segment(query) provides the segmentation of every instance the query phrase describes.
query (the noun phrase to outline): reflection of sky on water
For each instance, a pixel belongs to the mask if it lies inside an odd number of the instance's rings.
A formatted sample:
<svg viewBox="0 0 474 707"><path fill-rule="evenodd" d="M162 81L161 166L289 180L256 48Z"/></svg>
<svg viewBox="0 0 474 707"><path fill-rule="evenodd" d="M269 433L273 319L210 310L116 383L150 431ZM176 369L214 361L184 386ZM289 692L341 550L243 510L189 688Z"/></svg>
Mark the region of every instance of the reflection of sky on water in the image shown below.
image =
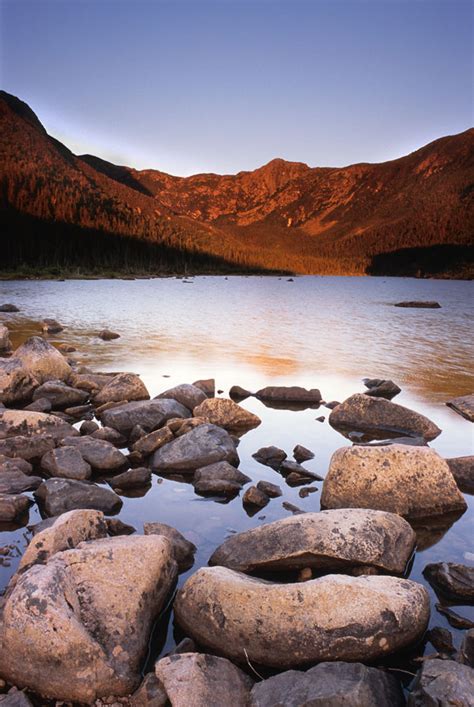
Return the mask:
<svg viewBox="0 0 474 707"><path fill-rule="evenodd" d="M473 391L472 370L472 330L474 308L472 283L460 282L378 278L335 278L303 277L287 283L286 278L201 277L186 285L177 279L127 281L0 282L0 302L13 302L21 308L21 314L0 316L11 327L15 344L39 330L38 322L44 317L55 317L65 325L64 333L50 340L71 342L78 348L75 359L96 369L131 370L141 374L152 395L176 384L214 376L225 393L233 383L254 390L268 384L300 385L320 388L325 400L340 400L363 388L362 377L390 377L403 388L396 401L428 415L444 432L431 445L444 456L473 454L473 426L443 404L451 397ZM277 444L289 453L298 442L315 451L315 459L306 463L308 469L325 475L333 451L349 442L327 424L327 408L295 412L268 408L253 398L241 403L261 417L263 425L243 436L239 448L242 470L255 480L264 479L280 484L285 494L250 519L243 510L239 496L226 506L196 496L189 484L153 479L152 489L142 498L125 499L120 518L141 530L143 520L160 520L180 529L199 547L195 567L206 563L213 550L230 532L245 529L289 515L280 505L285 499L305 510L319 510L319 491L303 499L276 472L257 463L251 455L259 446ZM423 530L423 551L417 553L410 577L420 579L425 563L441 560L468 561L464 553L473 552L474 514L470 509L449 528ZM389 304L404 299L439 300L441 310L397 309ZM24 529L1 534L0 545L11 543L20 548L25 544ZM120 340L105 343L94 334L105 327L121 333ZM449 626L446 619L433 610L432 625ZM4 584L15 565L14 559L10 568L0 568L0 581ZM459 612L474 619L474 607L463 607ZM35 507L30 512L31 522L39 515ZM322 414L326 419L322 424L314 419ZM454 632L459 645L461 632ZM173 643L170 630L167 647Z"/></svg>

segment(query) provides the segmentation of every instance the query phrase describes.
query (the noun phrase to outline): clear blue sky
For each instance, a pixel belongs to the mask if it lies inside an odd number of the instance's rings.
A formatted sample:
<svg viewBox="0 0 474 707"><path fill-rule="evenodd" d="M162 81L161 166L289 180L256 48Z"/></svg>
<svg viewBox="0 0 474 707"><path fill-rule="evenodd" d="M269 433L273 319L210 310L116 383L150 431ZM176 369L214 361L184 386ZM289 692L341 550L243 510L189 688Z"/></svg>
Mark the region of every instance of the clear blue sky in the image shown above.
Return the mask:
<svg viewBox="0 0 474 707"><path fill-rule="evenodd" d="M205 171L230 172L255 168L277 156L319 166L337 166L362 161L382 161L404 154L438 137L462 131L473 125L473 3L467 0L1 0L1 86L30 104L51 134L63 141L76 153L88 152L139 168L151 167L182 175Z"/></svg>

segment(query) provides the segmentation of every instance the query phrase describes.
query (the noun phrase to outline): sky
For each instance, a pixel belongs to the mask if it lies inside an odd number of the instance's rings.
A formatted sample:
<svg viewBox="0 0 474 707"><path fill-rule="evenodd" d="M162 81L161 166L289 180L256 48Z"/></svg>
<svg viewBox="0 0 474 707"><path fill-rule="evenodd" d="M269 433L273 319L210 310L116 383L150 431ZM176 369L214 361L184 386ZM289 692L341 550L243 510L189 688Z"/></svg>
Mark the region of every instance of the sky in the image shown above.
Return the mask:
<svg viewBox="0 0 474 707"><path fill-rule="evenodd" d="M255 168L277 157L318 166L341 166L358 162L377 162L396 158L444 135L460 132L473 125L473 2L469 0L0 0L0 87L29 103L47 129L77 154L92 153L116 163L185 175L202 172L232 173Z"/></svg>

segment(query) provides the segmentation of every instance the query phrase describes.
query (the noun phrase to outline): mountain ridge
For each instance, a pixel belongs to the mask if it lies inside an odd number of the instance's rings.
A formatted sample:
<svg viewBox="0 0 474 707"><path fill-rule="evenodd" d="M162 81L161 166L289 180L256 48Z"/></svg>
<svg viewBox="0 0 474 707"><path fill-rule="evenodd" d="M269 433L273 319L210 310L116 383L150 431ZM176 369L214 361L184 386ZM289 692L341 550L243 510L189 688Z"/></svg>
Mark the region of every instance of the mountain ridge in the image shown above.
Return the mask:
<svg viewBox="0 0 474 707"><path fill-rule="evenodd" d="M94 155L76 155L47 133L33 110L18 98L0 91L0 153L2 157L0 203L3 227L12 230L19 218L36 219L44 246L40 261L82 267L85 261L80 234L83 229L96 232L92 245L106 233L112 252L117 237L117 248L132 252L135 244L146 245L148 264L142 253L139 266L150 272L205 270L208 258L210 270L283 270L299 273L358 274L370 273L375 259L405 250L416 252L416 262L406 264L406 274L445 274L453 265L446 249L459 250L456 270L463 269L474 234L474 128L436 140L405 156L382 163L360 163L343 167L314 167L277 158L258 168L231 175L199 174L183 178L152 169L142 170L114 164ZM53 223L57 231L61 224L72 234L77 252L55 239L54 253L48 240L47 227ZM7 267L14 268L25 262L26 247L9 247ZM118 267L135 269L133 254L117 263ZM30 223L20 240L34 241L34 229ZM444 248L443 262L433 263L433 249ZM423 249L429 257L429 271L423 266ZM172 249L174 256L166 263L165 249Z"/></svg>

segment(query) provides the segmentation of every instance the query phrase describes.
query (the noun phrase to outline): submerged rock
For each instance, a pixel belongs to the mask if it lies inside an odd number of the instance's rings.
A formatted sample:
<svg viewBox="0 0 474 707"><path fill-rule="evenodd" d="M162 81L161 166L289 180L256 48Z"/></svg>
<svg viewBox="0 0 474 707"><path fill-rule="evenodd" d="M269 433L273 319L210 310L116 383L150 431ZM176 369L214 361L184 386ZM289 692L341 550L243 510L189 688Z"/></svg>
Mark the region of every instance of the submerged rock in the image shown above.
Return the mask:
<svg viewBox="0 0 474 707"><path fill-rule="evenodd" d="M101 487L89 482L66 479L53 478L44 482L38 488L34 495L46 516L56 516L67 511L78 509L87 509L100 510L107 514L113 514L121 508L122 504L121 498L109 488Z"/></svg>
<svg viewBox="0 0 474 707"><path fill-rule="evenodd" d="M197 549L195 545L189 541L176 529L166 524L158 522L145 522L143 526L145 535L162 535L167 538L170 542L173 554L178 566L180 572L186 571L192 567L194 563L194 555Z"/></svg>
<svg viewBox="0 0 474 707"><path fill-rule="evenodd" d="M423 634L429 618L429 595L424 587L412 581L385 576L350 577L342 575L331 575L297 584L275 584L247 576L223 567L200 568L189 578L178 593L174 604L175 616L181 627L200 644L238 662L249 661L282 669L329 660L370 661L409 645Z"/></svg>
<svg viewBox="0 0 474 707"><path fill-rule="evenodd" d="M451 400L445 404L469 421L474 422L474 393L472 394L458 397Z"/></svg>
<svg viewBox="0 0 474 707"><path fill-rule="evenodd" d="M200 653L183 653L163 658L156 663L155 672L167 695L170 704L174 707L207 707L218 706L246 707L248 703L249 693L254 681L240 669L224 658Z"/></svg>
<svg viewBox="0 0 474 707"><path fill-rule="evenodd" d="M227 461L234 466L238 466L239 459L235 445L229 434L223 428L210 424L205 424L197 427L186 434L173 440L156 451L153 456L151 465L154 472L193 472L197 469L221 461Z"/></svg>
<svg viewBox="0 0 474 707"><path fill-rule="evenodd" d="M62 355L58 350L41 337L33 336L26 340L21 346L17 348L14 354L14 358L20 361L25 369L41 384L51 380L56 380L67 381L71 373L71 368Z"/></svg>
<svg viewBox="0 0 474 707"><path fill-rule="evenodd" d="M456 563L448 562L427 564L423 571L423 574L429 583L437 590L452 600L461 602L466 601L470 602L474 600L474 567Z"/></svg>
<svg viewBox="0 0 474 707"><path fill-rule="evenodd" d="M209 565L221 565L237 571L250 572L265 570L290 570L308 567L330 571L349 571L354 568L368 566L385 572L403 574L415 546L416 536L410 525L398 515L379 511L356 509L346 509L303 514L279 520L233 535L216 549L209 560Z"/></svg>
<svg viewBox="0 0 474 707"><path fill-rule="evenodd" d="M94 402L99 405L109 402L119 402L124 400L133 401L147 400L150 396L146 387L138 375L131 373L119 373L108 381L94 397Z"/></svg>
<svg viewBox="0 0 474 707"><path fill-rule="evenodd" d="M284 672L255 684L252 690L249 703L250 707L273 707L277 706L294 707L341 707L345 704L349 707L402 707L405 703L400 683L392 674L360 663L340 662L323 662L305 672L293 670Z"/></svg>
<svg viewBox="0 0 474 707"><path fill-rule="evenodd" d="M407 707L448 706L471 707L474 703L474 671L469 667L453 661L447 661L435 659L425 661L414 682L407 703Z"/></svg>
<svg viewBox="0 0 474 707"><path fill-rule="evenodd" d="M195 385L189 384L181 384L167 390L159 394L156 398L162 398L173 399L180 403L191 411L203 402L207 397L205 392L200 388Z"/></svg>
<svg viewBox="0 0 474 707"><path fill-rule="evenodd" d="M381 398L373 398L364 394L355 394L333 409L329 416L329 422L331 426L340 431L358 431L376 434L382 434L391 433L397 436L418 436L430 441L437 437L442 432L432 421L419 413Z"/></svg>
<svg viewBox="0 0 474 707"><path fill-rule="evenodd" d="M176 566L168 539L161 536L133 536L102 539L80 544L77 548L56 554L44 565L34 565L21 575L7 596L3 608L3 620L0 629L0 660L3 676L8 682L29 688L43 697L89 704L99 697L128 695L139 685L142 660L146 654L152 627L168 596L176 579ZM46 636L49 650L44 650Z"/></svg>
<svg viewBox="0 0 474 707"><path fill-rule="evenodd" d="M474 494L474 455L468 456L453 458L448 458L446 461L460 490L465 493L469 493Z"/></svg>
<svg viewBox="0 0 474 707"><path fill-rule="evenodd" d="M14 358L0 359L0 403L12 404L30 401L34 391L38 384L37 380L19 360Z"/></svg>
<svg viewBox="0 0 474 707"><path fill-rule="evenodd" d="M99 332L97 336L103 340L105 341L109 341L114 340L120 338L120 335L108 329L104 329Z"/></svg>
<svg viewBox="0 0 474 707"><path fill-rule="evenodd" d="M185 407L176 401L171 399L153 399L153 400L129 402L103 411L101 414L102 423L106 426L114 428L122 434L127 436L131 431L135 425L139 425L149 433L165 424L167 420L174 418L187 418L191 416L190 411Z"/></svg>
<svg viewBox="0 0 474 707"><path fill-rule="evenodd" d="M397 513L407 518L424 518L467 509L466 503L456 484L447 464L432 448L394 444L383 446L358 446L342 448L336 451L331 458L329 471L324 481L320 504L326 508L370 508Z"/></svg>
<svg viewBox="0 0 474 707"><path fill-rule="evenodd" d="M47 334L51 334L60 333L64 328L58 321L52 318L45 318L42 322L42 331Z"/></svg>
<svg viewBox="0 0 474 707"><path fill-rule="evenodd" d="M246 410L230 399L218 398L209 398L195 408L193 412L194 416L201 418L207 421L211 424L217 425L231 432L240 432L252 429L261 424L260 418L252 413Z"/></svg>

